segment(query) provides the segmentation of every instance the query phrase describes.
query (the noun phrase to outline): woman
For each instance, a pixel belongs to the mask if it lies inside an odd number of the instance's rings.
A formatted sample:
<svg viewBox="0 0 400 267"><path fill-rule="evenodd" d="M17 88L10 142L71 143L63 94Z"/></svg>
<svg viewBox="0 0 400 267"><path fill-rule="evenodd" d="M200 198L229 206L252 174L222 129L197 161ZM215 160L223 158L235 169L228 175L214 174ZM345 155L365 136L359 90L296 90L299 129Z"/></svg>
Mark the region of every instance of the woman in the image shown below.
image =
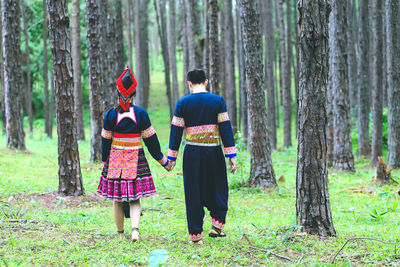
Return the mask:
<svg viewBox="0 0 400 267"><path fill-rule="evenodd" d="M132 234L131 239L133 243L139 239L139 225L141 212L140 205L140 198L147 197L156 194L155 188L148 163L143 150L142 141L143 140L153 158L157 160L164 168L170 168L169 160L165 157L161 151L159 142L155 131L151 124L147 111L130 103L135 93L137 83L131 70L127 68L116 82L119 99L119 105L107 111L104 117L102 133L102 159L104 166L100 181L98 188L98 193L104 197L113 201L113 208L114 218L118 233L123 234L124 230L124 213L123 209L124 203L129 203L129 208L132 227Z"/></svg>

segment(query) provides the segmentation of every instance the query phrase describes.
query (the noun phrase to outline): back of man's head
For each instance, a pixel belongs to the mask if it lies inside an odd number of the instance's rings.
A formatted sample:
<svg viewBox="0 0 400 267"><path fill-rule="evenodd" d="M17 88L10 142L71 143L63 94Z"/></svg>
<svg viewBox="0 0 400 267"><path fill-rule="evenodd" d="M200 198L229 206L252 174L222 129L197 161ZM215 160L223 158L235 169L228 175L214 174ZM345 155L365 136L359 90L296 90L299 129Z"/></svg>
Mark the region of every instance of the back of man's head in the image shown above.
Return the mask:
<svg viewBox="0 0 400 267"><path fill-rule="evenodd" d="M187 73L187 81L192 83L193 84L202 84L207 80L206 75L204 70L200 69L193 69Z"/></svg>

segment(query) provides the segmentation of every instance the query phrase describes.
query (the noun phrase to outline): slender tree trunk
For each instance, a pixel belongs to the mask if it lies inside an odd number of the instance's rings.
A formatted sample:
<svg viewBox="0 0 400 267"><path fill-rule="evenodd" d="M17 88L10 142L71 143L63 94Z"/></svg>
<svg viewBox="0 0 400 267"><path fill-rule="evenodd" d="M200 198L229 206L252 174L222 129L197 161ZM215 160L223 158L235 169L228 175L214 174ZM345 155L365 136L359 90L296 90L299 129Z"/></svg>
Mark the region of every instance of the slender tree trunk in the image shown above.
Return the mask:
<svg viewBox="0 0 400 267"><path fill-rule="evenodd" d="M182 3L180 13L181 11L182 34L181 39L183 50L183 63L184 91L184 95L185 95L189 94L189 89L186 78L187 73L189 69L189 61L188 42L187 31L186 14L186 10L187 0L181 0Z"/></svg>
<svg viewBox="0 0 400 267"><path fill-rule="evenodd" d="M188 40L188 44L189 66L189 70L191 70L199 67L198 62L199 64L197 57L196 58L197 45L195 35L195 21L196 17L194 11L197 10L196 6L198 1L194 0L186 0L185 10L186 12L186 28L187 32L186 32Z"/></svg>
<svg viewBox="0 0 400 267"><path fill-rule="evenodd" d="M328 61L328 34L329 0L298 0L298 8L300 17L299 50L299 111L298 152L296 186L296 207L297 225L302 226L302 231L311 234L317 234L321 236L331 236L336 234L332 220L328 188L328 174L326 160L326 137L325 133L327 120L326 111L326 98L329 66Z"/></svg>
<svg viewBox="0 0 400 267"><path fill-rule="evenodd" d="M294 13L295 29L295 45L296 57L296 61L297 62L293 63L295 83L295 98L296 112L296 116L295 120L296 124L296 138L298 135L298 108L299 108L298 104L298 100L299 96L298 97L299 85L299 71L298 44L298 22L297 11L295 7ZM293 6L296 7L297 4L297 0L293 0L294 4Z"/></svg>
<svg viewBox="0 0 400 267"><path fill-rule="evenodd" d="M210 82L210 86L211 92L219 95L220 93L218 77L219 73L219 54L218 31L218 0L208 0L209 6L209 14L210 18L209 23L209 36L210 68L210 76L209 78Z"/></svg>
<svg viewBox="0 0 400 267"><path fill-rule="evenodd" d="M179 90L177 78L177 74L176 51L176 32L175 28L176 23L175 18L176 14L175 13L175 0L169 0L169 16L168 31L169 35L168 42L169 65L172 75L172 91L171 104L173 108L175 107L179 97Z"/></svg>
<svg viewBox="0 0 400 267"><path fill-rule="evenodd" d="M237 123L236 100L235 72L234 41L234 27L232 11L232 0L224 0L224 22L225 26L224 35L225 69L225 84L226 100L227 108L230 118L234 132L238 131L237 130Z"/></svg>
<svg viewBox="0 0 400 267"><path fill-rule="evenodd" d="M125 1L126 9L125 7L127 21L126 22L127 27L126 28L126 33L128 44L128 52L129 68L133 69L133 61L132 52L133 46L131 30L131 12L132 0L127 0Z"/></svg>
<svg viewBox="0 0 400 267"><path fill-rule="evenodd" d="M373 122L372 150L371 157L371 165L374 166L378 163L378 157L382 155L382 143L383 129L382 106L382 94L383 90L382 85L382 72L383 56L382 49L383 51L382 34L382 12L383 0L375 0L374 3L374 16L372 21L373 43L373 65L372 84L373 88L372 93Z"/></svg>
<svg viewBox="0 0 400 267"><path fill-rule="evenodd" d="M82 182L79 154L76 132L76 119L74 115L73 80L71 52L71 46L69 24L68 5L68 1L64 0L48 0L49 24L49 30L51 43L56 96L57 114L58 150L59 178L59 186L58 193L63 196L76 196L85 194Z"/></svg>
<svg viewBox="0 0 400 267"><path fill-rule="evenodd" d="M247 86L245 68L244 46L243 39L242 30L242 26L240 18L240 6L238 3L236 6L237 34L238 41L237 46L237 52L239 71L239 88L240 96L239 94L240 104L240 109L241 127L243 136L245 143L247 143L248 137L248 131L249 127L248 118L248 105Z"/></svg>
<svg viewBox="0 0 400 267"><path fill-rule="evenodd" d="M43 74L44 90L44 94L45 100L44 98L45 120L45 132L49 138L50 136L51 138L52 134L51 131L52 127L50 124L54 123L53 122L50 118L49 103L49 91L48 84L49 86L48 70L47 37L47 29L48 31L47 22L47 0L43 0L43 63Z"/></svg>
<svg viewBox="0 0 400 267"><path fill-rule="evenodd" d="M148 105L150 81L149 72L149 66L148 43L148 0L135 0L135 35L136 57L136 77L138 82L137 95L136 101L138 106L147 109Z"/></svg>
<svg viewBox="0 0 400 267"><path fill-rule="evenodd" d="M347 66L348 60L346 52L348 50L347 35L348 31L347 18L342 14L347 14L347 0L331 0L332 11L330 16L329 33L330 61L332 91L333 99L332 107L333 109L333 124L334 134L333 136L334 144L333 167L339 170L349 171L354 172L354 158L352 152L351 127L350 120L349 88L348 79L348 71Z"/></svg>
<svg viewBox="0 0 400 267"><path fill-rule="evenodd" d="M114 89L113 87L109 88L111 89L114 101L114 106L118 100L115 91L115 83L116 81L124 70L126 66L126 57L124 51L123 32L123 28L122 5L122 0L115 0L114 3L115 10L113 16L114 14L115 20L114 18L115 24L114 28L115 36L115 57L112 62L115 62L115 68L113 74L113 83Z"/></svg>
<svg viewBox="0 0 400 267"><path fill-rule="evenodd" d="M0 100L1 108L2 131L5 135L6 131L6 126L5 97L5 90L4 75L3 56L2 49L3 51L2 24L2 20L0 17L0 73L1 83L1 96ZM1 9L1 5L0 7Z"/></svg>
<svg viewBox="0 0 400 267"><path fill-rule="evenodd" d="M86 0L86 18L87 40L88 61L89 77L89 96L91 121L90 125L91 129L90 133L91 137L90 162L99 161L101 158L101 134L103 119L102 96L101 59L102 54L101 53L100 34L101 28L98 27L100 19L99 5L97 0Z"/></svg>
<svg viewBox="0 0 400 267"><path fill-rule="evenodd" d="M101 68L100 72L101 84L100 82L101 88L100 90L101 94L101 111L105 111L112 107L110 91L109 84L110 86L110 73L112 72L112 68L111 64L108 60L112 57L110 49L111 44L108 39L109 35L108 26L109 22L108 11L108 0L98 0L97 6L97 11L99 14L98 24L97 27L99 27L99 37L100 60L100 64Z"/></svg>
<svg viewBox="0 0 400 267"><path fill-rule="evenodd" d="M5 94L6 134L6 146L12 149L25 150L25 145L23 123L23 110L24 90L22 89L21 78L21 67L19 59L21 58L20 43L20 22L19 17L20 13L19 0L1 0L2 26L2 33L3 45L2 50L3 54Z"/></svg>
<svg viewBox="0 0 400 267"><path fill-rule="evenodd" d="M382 41L382 91L382 107L387 107L388 105L387 99L388 95L388 86L387 75L388 77L387 70L387 54L386 47L387 49L386 38L386 22L385 11L382 11L382 37L381 35ZM383 4L381 5L385 5L385 0L383 0ZM384 10L384 8L381 9Z"/></svg>
<svg viewBox="0 0 400 267"><path fill-rule="evenodd" d="M249 120L251 131L251 171L249 181L250 185L254 187L276 187L277 185L272 164L270 144L267 128L268 124L265 101L265 92L262 85L263 81L262 56L262 40L260 32L260 20L258 2L257 0L240 0L241 12L241 20L244 45L248 101L250 116Z"/></svg>
<svg viewBox="0 0 400 267"><path fill-rule="evenodd" d="M346 35L347 43L347 59L348 77L348 81L350 101L350 107L352 108L356 107L357 103L357 61L355 49L354 30L356 26L354 23L353 16L356 16L355 7L355 3L350 0L346 1L347 5L347 19L348 17L347 23L348 23Z"/></svg>
<svg viewBox="0 0 400 267"><path fill-rule="evenodd" d="M26 86L27 84L25 95L25 106L28 117L29 123L29 130L32 134L33 130L33 124L32 103L32 89L31 82L30 63L29 54L30 56L29 41L29 37L27 27L26 17L25 10L25 4L24 0L23 0L21 5L22 9L23 31L25 42L25 55L26 77Z"/></svg>
<svg viewBox="0 0 400 267"><path fill-rule="evenodd" d="M165 0L155 0L154 3L156 12L157 22L158 33L160 37L161 41L162 55L163 56L165 80L166 88L166 92L169 108L170 119L172 120L173 115L175 106L172 105L171 83L170 80L170 66L168 48L168 42L166 26L166 21L165 16L166 10L165 6L166 4ZM171 37L174 38L174 36Z"/></svg>
<svg viewBox="0 0 400 267"><path fill-rule="evenodd" d="M77 136L79 140L85 140L84 127L83 121L82 98L82 93L81 70L81 50L80 27L80 0L72 0L72 55L74 78L74 100L75 106L74 108L77 120Z"/></svg>
<svg viewBox="0 0 400 267"><path fill-rule="evenodd" d="M206 72L206 76L209 77L210 74L209 69L209 58L210 54L209 47L209 8L208 0L203 0L204 8L204 44L203 63L203 68ZM209 85L207 87L208 91L209 89Z"/></svg>
<svg viewBox="0 0 400 267"><path fill-rule="evenodd" d="M55 86L54 77L51 69L50 74L51 74L50 78L51 92L50 98L49 115L49 137L52 138L53 130L55 107L56 106L55 101Z"/></svg>
<svg viewBox="0 0 400 267"><path fill-rule="evenodd" d="M400 110L400 67L398 60L400 57L400 34L398 26L400 21L400 1L396 0L386 0L386 23L387 53L388 75L388 101L389 99L388 106L389 106L388 113L388 165L392 168L400 168L400 122L399 118Z"/></svg>
<svg viewBox="0 0 400 267"><path fill-rule="evenodd" d="M281 70L280 74L282 86L282 102L283 108L284 130L284 146L289 148L292 144L291 137L291 97L290 82L289 78L290 66L289 61L287 55L287 51L286 42L287 42L285 25L283 8L284 0L279 0L278 7L279 14L278 15L280 23L279 22L280 28L280 46L281 66ZM289 27L289 25L286 26Z"/></svg>
<svg viewBox="0 0 400 267"><path fill-rule="evenodd" d="M275 105L275 93L274 74L273 70L274 62L275 47L274 36L274 32L272 8L272 0L266 0L264 4L264 8L266 13L265 16L265 67L266 87L268 103L268 108L269 128L271 149L275 150L277 146L276 124Z"/></svg>
<svg viewBox="0 0 400 267"><path fill-rule="evenodd" d="M219 49L218 54L220 57L223 56L225 57L224 36L224 7L223 7L219 9L218 21L218 32L219 38L218 45ZM225 99L227 99L226 94L226 82L225 59L221 58L219 58L218 65L219 63L218 82L219 80L220 95Z"/></svg>
<svg viewBox="0 0 400 267"><path fill-rule="evenodd" d="M371 151L369 136L369 123L370 101L369 54L369 9L368 0L359 0L358 4L359 6L358 41L358 58L359 58L357 67L358 87L358 154L362 156L369 156Z"/></svg>

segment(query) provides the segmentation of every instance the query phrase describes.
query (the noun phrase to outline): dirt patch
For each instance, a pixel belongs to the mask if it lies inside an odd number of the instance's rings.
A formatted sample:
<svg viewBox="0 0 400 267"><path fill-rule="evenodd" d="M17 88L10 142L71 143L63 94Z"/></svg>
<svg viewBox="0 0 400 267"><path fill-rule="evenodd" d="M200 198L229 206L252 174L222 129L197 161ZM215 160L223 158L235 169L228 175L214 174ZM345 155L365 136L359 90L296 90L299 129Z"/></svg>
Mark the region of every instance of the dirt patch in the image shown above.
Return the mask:
<svg viewBox="0 0 400 267"><path fill-rule="evenodd" d="M64 208L86 207L88 208L92 207L96 205L105 206L109 206L109 202L106 201L101 197L95 193L90 195L76 196L62 197L58 195L58 192L54 191L55 192L43 193L35 193L27 195L15 195L11 201L8 202L12 205L19 204L25 202L29 202L33 203L36 202L39 206L47 209Z"/></svg>

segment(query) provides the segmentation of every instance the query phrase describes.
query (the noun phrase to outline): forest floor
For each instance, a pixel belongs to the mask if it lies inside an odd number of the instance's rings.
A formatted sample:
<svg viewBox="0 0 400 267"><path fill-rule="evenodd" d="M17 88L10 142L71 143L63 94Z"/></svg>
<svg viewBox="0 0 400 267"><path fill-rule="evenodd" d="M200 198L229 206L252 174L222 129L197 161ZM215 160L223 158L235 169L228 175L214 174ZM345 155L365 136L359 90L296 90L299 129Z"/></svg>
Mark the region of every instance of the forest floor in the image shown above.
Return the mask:
<svg viewBox="0 0 400 267"><path fill-rule="evenodd" d="M43 133L42 121L37 120L34 132L26 136L27 152L15 152L5 149L5 136L0 134L0 266L33 265L87 265L120 266L149 265L149 254L152 260L160 260L162 252L169 253L164 265L171 266L210 265L256 265L323 265L333 263L339 265L377 265L400 266L400 254L395 245L369 240L356 240L350 243L334 258L347 239L355 237L368 237L391 243L400 242L400 197L397 193L400 186L388 186L380 187L372 182L375 170L368 167L369 160L356 158L356 173L351 174L329 170L329 189L334 225L338 236L326 238L301 234L296 225L296 192L295 188L296 170L296 147L275 151L272 156L275 171L280 187L273 190L262 190L246 186L250 164L249 153L241 149L238 158L239 168L236 174L229 174L230 197L226 229L227 237L222 239L212 239L206 236L210 226L210 218L206 216L204 225L205 237L203 246L188 244L181 163L180 157L176 168L169 174L147 153L158 195L142 200L143 214L140 227L141 241L133 244L129 243L130 221L125 219L126 239L122 240L117 236L112 214L112 203L99 197L96 192L101 170L101 163L89 163L89 139L79 142L85 196L61 198L57 194L58 183L57 168L57 138L47 138ZM160 139L165 154L168 147L169 121L164 91L151 91L150 117ZM400 170L394 170L391 176L400 181ZM152 88L164 88L160 82Z"/></svg>

